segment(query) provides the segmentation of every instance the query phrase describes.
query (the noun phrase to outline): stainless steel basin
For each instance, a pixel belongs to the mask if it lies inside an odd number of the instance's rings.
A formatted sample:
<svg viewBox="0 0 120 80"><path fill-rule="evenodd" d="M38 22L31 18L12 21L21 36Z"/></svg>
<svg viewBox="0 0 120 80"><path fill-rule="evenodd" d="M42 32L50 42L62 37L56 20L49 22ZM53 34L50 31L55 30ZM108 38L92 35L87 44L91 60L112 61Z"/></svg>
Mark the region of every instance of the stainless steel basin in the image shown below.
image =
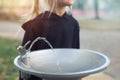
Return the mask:
<svg viewBox="0 0 120 80"><path fill-rule="evenodd" d="M107 68L107 67L110 63L110 61L108 57L103 54L100 53L95 51L83 49L54 49L54 53L51 49L47 49L45 50L41 50L28 53L26 57L24 57L22 61L20 58L20 56L16 57L14 61L15 66L21 71L25 73L34 75L40 77L44 78L46 80L76 80L80 78L84 77L91 74L99 72Z"/></svg>

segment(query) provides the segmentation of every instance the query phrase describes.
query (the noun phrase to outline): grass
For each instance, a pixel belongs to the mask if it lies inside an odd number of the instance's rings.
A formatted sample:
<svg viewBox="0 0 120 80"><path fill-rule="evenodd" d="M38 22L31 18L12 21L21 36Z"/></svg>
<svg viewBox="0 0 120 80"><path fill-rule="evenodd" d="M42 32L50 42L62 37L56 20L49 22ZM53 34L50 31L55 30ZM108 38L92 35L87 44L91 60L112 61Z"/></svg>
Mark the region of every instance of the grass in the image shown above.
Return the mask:
<svg viewBox="0 0 120 80"><path fill-rule="evenodd" d="M9 39L4 38L0 37L0 80L17 80L18 76L18 71L14 66L13 62L15 57L18 55L17 52L16 47L17 49L18 44L20 44L20 41Z"/></svg>

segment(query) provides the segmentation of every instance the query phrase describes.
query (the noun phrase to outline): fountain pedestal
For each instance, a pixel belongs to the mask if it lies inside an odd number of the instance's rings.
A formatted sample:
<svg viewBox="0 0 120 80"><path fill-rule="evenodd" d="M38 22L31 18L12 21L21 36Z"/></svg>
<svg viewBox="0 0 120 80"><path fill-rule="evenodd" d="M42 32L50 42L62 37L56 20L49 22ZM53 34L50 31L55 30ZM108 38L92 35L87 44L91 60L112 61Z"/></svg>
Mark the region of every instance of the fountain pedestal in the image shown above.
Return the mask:
<svg viewBox="0 0 120 80"><path fill-rule="evenodd" d="M45 80L83 80L80 78L78 79L42 79Z"/></svg>

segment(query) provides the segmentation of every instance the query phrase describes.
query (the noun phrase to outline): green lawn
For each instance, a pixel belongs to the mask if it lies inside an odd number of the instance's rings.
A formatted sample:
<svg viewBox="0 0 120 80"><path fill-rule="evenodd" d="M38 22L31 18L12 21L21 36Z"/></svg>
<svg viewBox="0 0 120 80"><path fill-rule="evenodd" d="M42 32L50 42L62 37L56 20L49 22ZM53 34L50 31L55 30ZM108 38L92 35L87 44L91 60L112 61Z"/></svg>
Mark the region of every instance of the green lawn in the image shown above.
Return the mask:
<svg viewBox="0 0 120 80"><path fill-rule="evenodd" d="M9 39L4 38L0 37L0 80L17 80L18 75L18 71L14 66L13 62L15 57L18 56L17 50L16 49L19 44L20 46L20 41Z"/></svg>

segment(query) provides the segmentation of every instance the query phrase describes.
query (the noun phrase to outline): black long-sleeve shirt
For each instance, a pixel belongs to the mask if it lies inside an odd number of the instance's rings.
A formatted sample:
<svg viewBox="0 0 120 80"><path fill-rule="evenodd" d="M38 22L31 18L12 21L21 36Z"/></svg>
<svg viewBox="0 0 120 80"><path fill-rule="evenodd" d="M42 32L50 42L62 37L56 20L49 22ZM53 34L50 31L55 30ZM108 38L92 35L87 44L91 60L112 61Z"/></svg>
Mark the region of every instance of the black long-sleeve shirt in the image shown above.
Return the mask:
<svg viewBox="0 0 120 80"><path fill-rule="evenodd" d="M31 42L37 38L38 37L44 37L52 44L53 48L79 48L79 26L76 20L70 15L69 15L66 13L62 16L61 17L53 13L49 16L50 13L49 12L45 12L44 14L39 15L34 19L27 22L22 25L24 26L22 26L25 31L25 33L22 44L23 45L30 40ZM45 49L50 48L44 41L40 40L41 41L36 42L32 48L32 51L35 50ZM31 77L27 80L42 80L42 79L33 75L31 75ZM20 76L19 80L22 80L23 80ZM30 45L28 45L27 47L28 49Z"/></svg>
<svg viewBox="0 0 120 80"><path fill-rule="evenodd" d="M24 36L22 45L23 45L28 41L30 40L32 42L35 38L40 37L44 37L52 44L53 48L79 48L79 27L78 22L71 16L73 15L68 15L66 12L63 16L59 16L54 13L51 13L51 16L50 13L51 12L46 12L43 14L41 14L36 17L36 18L25 23L24 23L22 27L23 27L25 31L25 35ZM32 48L32 50L37 50L50 48L44 41L40 40L41 41L36 42ZM30 45L27 46L27 47L28 48Z"/></svg>

